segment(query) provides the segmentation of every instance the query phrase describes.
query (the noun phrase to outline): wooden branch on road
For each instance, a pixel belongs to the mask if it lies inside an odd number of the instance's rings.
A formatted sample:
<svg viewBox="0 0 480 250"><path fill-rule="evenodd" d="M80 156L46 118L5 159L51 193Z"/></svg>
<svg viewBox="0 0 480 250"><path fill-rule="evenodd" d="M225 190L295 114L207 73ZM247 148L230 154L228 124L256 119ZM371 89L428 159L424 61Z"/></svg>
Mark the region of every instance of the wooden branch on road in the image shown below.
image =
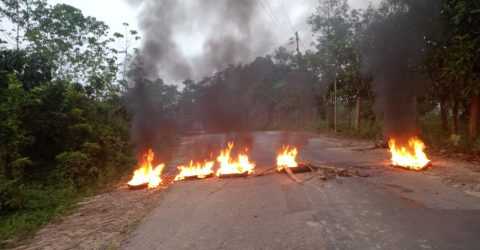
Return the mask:
<svg viewBox="0 0 480 250"><path fill-rule="evenodd" d="M299 184L303 184L303 181L299 179L295 176L290 168L286 167L284 169L286 173L287 173L289 177Z"/></svg>

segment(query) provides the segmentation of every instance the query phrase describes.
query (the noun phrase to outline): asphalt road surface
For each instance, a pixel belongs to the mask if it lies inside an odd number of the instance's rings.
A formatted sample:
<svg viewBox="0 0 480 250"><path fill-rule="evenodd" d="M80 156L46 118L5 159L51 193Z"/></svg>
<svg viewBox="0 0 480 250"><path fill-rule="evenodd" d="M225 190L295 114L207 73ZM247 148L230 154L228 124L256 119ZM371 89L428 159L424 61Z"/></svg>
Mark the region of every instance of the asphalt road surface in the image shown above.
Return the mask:
<svg viewBox="0 0 480 250"><path fill-rule="evenodd" d="M296 249L480 249L480 198L469 195L444 183L435 169L425 172L412 172L395 169L388 166L388 153L384 150L363 150L371 145L306 134L289 134L278 132L264 132L251 134L250 154L257 165L257 172L273 167L276 153L281 144L290 143L300 147L300 159L315 164L327 164L332 166L354 168L367 173L370 177L341 177L326 181L312 178L303 185L299 185L286 176L278 174L237 179L214 179L176 183L169 188L153 212L146 217L123 245L124 249ZM209 145L199 148L208 149L215 142L224 143L226 135L202 135L184 138L177 157L178 162L184 161L204 142ZM298 175L302 179L308 179L313 174ZM440 161L433 164L440 166Z"/></svg>

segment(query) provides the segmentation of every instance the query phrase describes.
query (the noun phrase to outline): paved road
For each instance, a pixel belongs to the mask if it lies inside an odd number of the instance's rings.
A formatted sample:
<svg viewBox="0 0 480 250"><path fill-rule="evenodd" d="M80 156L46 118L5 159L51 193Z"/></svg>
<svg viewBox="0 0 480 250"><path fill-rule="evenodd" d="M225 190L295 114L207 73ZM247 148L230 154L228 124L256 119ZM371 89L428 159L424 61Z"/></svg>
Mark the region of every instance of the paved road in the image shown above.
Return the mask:
<svg viewBox="0 0 480 250"><path fill-rule="evenodd" d="M305 161L328 164L341 167L354 167L372 174L367 178L339 178L328 181L313 179L304 185L299 185L282 175L270 175L262 177L223 180L213 179L202 181L178 183L171 187L153 212L145 218L121 248L128 249L309 249L480 249L480 199L466 194L443 183L441 177L434 171L420 173L397 170L387 167L387 153L381 150L363 151L358 149L369 146L330 138L305 134L286 134L278 132L253 133L251 154L258 166L258 172L274 164L275 152L282 143L291 142L301 147L300 158ZM179 151L183 157L189 157L190 148L202 141L225 141L224 135L203 136L185 138ZM310 174L305 174L299 178L308 178Z"/></svg>

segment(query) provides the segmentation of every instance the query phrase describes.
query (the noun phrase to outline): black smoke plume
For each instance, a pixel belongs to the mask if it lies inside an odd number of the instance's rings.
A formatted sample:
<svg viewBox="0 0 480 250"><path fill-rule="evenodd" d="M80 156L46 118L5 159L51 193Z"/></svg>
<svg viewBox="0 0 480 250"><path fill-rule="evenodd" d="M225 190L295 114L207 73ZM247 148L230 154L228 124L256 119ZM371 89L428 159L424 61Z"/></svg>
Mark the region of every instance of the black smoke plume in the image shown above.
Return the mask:
<svg viewBox="0 0 480 250"><path fill-rule="evenodd" d="M258 0L213 0L191 1L169 0L127 0L141 9L139 21L143 42L138 54L131 66L129 77L129 91L127 100L130 112L133 116L132 137L139 155L148 148L152 148L159 152L163 151L161 146L166 144L176 132L176 118L165 99L172 98L174 91L167 92L168 88L160 79L172 80L176 82L186 79L199 79L219 72L230 65L235 65L252 60L254 56L265 52L271 46L271 35L268 28L263 25L258 14ZM225 112L233 118L222 116L215 117L228 121L234 121L239 112ZM198 52L184 52L191 48L197 48ZM203 116L208 117L208 113Z"/></svg>
<svg viewBox="0 0 480 250"><path fill-rule="evenodd" d="M383 115L384 129L384 136L388 138L393 137L403 140L409 137L417 135L417 109L416 99L424 87L423 77L419 72L418 67L424 56L426 40L438 28L439 6L440 1L432 0L385 0L382 4L377 15L373 20L367 31L366 48L364 52L365 64L368 73L373 76L376 99L376 105L377 113Z"/></svg>
<svg viewBox="0 0 480 250"><path fill-rule="evenodd" d="M142 155L149 149L153 149L157 153L162 151L162 155L157 155L156 159L164 162L170 158L172 152L165 149L174 144L176 130L175 111L173 104L177 91L175 86L167 86L160 77L153 80L148 78L148 74L143 57L139 55L135 59L130 66L129 76L129 80L132 85L129 89L126 95L127 108L132 117L132 129L131 134L132 140L136 147L137 155L137 159L141 159Z"/></svg>
<svg viewBox="0 0 480 250"><path fill-rule="evenodd" d="M166 78L173 80L198 79L212 74L223 69L228 66L253 60L256 55L266 52L272 42L270 29L261 22L258 7L258 0L204 0L200 1L158 0L127 0L133 4L139 5L142 10L139 19L140 28L143 36L143 44L141 51L147 71L152 76ZM187 48L198 48L191 55L184 52Z"/></svg>

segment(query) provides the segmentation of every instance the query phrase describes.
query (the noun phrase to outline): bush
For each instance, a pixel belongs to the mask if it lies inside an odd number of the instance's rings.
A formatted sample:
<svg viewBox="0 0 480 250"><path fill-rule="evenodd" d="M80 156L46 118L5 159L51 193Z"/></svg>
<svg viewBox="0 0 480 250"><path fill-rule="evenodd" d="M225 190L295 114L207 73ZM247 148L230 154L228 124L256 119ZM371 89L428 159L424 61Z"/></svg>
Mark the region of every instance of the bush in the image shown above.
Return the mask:
<svg viewBox="0 0 480 250"><path fill-rule="evenodd" d="M53 186L34 185L28 186L22 185L19 187L17 183L13 183L7 188L9 195L13 195L15 202L10 204L16 205L0 215L0 248L2 248L2 241L17 236L22 236L30 233L39 227L49 222L55 216L71 208L74 201L78 194L75 190L66 186L57 185ZM6 193L0 191L0 196ZM15 203L19 201L21 203Z"/></svg>
<svg viewBox="0 0 480 250"><path fill-rule="evenodd" d="M24 177L25 169L33 165L33 162L27 157L23 157L18 159L17 159L11 163L13 171L13 173L12 173L14 178L21 179Z"/></svg>
<svg viewBox="0 0 480 250"><path fill-rule="evenodd" d="M25 207L25 197L23 193L23 187L18 180L8 180L0 179L0 215L2 215L15 210L21 209Z"/></svg>
<svg viewBox="0 0 480 250"><path fill-rule="evenodd" d="M58 165L57 173L60 178L76 186L76 187L80 187L84 185L92 182L97 177L98 171L94 168L92 168L90 163L91 159L88 155L82 152L76 151L71 152L66 152L59 154L56 158Z"/></svg>

